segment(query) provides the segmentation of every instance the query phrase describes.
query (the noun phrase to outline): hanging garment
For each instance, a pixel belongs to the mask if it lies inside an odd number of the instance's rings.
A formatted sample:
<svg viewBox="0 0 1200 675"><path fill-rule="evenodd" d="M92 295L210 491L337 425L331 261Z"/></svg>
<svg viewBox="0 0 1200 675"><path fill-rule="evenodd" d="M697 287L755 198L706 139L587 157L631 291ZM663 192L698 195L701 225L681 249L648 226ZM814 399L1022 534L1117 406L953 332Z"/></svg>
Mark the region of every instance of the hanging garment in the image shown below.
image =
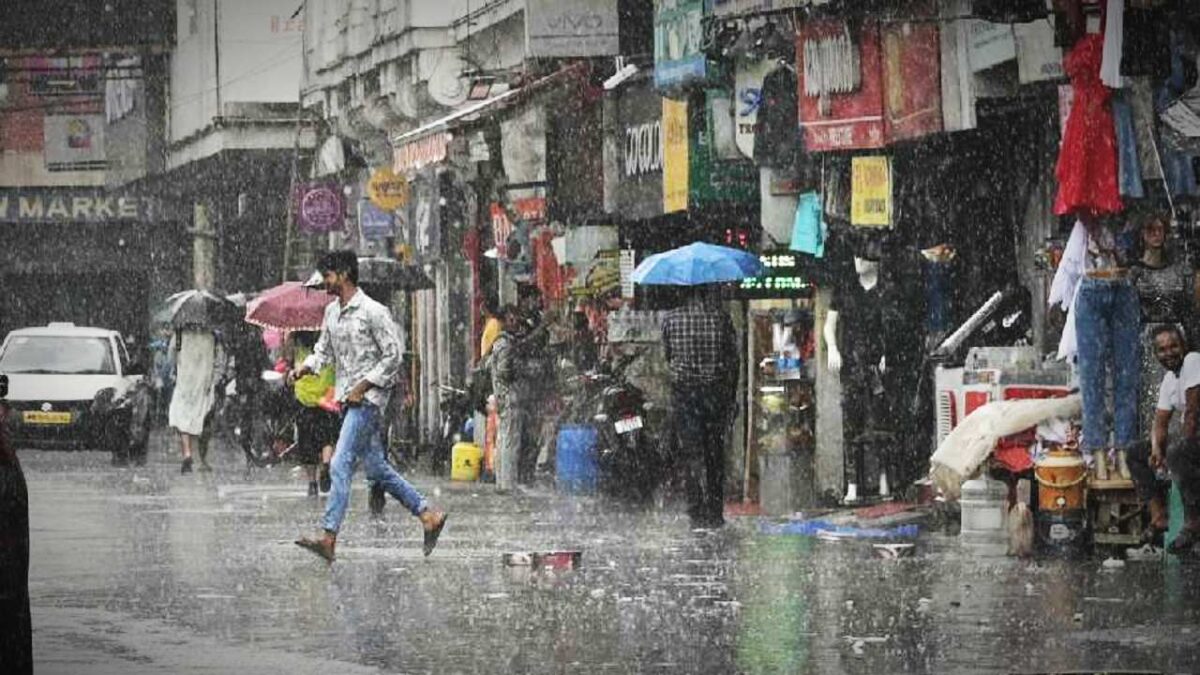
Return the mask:
<svg viewBox="0 0 1200 675"><path fill-rule="evenodd" d="M797 84L795 72L789 66L781 66L766 75L761 86L760 107L755 123L754 159L760 167L792 168L800 148L800 141L798 117Z"/></svg>
<svg viewBox="0 0 1200 675"><path fill-rule="evenodd" d="M1124 12L1125 0L1108 0L1105 15L1105 24L1101 72L1100 76L1103 83L1112 88L1121 88L1121 64L1124 46Z"/></svg>
<svg viewBox="0 0 1200 675"><path fill-rule="evenodd" d="M791 250L809 254L817 258L823 258L825 251L825 240L827 232L827 228L822 211L821 196L813 191L801 195L795 217L795 221L790 246Z"/></svg>
<svg viewBox="0 0 1200 675"><path fill-rule="evenodd" d="M1075 356L1077 349L1074 318L1075 299L1080 281L1083 277L1087 251L1087 232L1085 226L1078 220L1074 226L1053 279L1049 295L1048 306L1058 305L1068 313L1060 341L1057 356L1060 360Z"/></svg>
<svg viewBox="0 0 1200 675"><path fill-rule="evenodd" d="M1110 104L1110 90L1098 79L1103 37L1090 34L1081 40L1065 59L1064 68L1070 78L1074 92L1074 102L1067 122L1056 170L1059 186L1053 212L1059 215L1080 212L1099 214L1119 212L1123 208L1118 189L1117 150L1115 129Z"/></svg>
<svg viewBox="0 0 1200 675"><path fill-rule="evenodd" d="M1120 196L1138 199L1145 197L1142 181L1142 170L1140 161L1133 109L1123 90L1113 95L1112 108L1118 147L1119 171Z"/></svg>

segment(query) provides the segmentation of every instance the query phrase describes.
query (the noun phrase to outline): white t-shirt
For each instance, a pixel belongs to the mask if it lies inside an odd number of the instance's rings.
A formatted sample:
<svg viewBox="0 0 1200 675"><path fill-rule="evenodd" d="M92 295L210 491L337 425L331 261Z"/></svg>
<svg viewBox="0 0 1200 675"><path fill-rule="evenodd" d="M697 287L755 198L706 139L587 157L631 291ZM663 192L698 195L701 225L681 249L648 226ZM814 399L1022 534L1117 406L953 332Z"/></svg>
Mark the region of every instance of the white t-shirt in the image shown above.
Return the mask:
<svg viewBox="0 0 1200 675"><path fill-rule="evenodd" d="M1157 405L1157 410L1170 411L1183 411L1186 407L1186 390L1200 385L1200 353L1192 352L1186 355L1178 377L1174 372L1166 371L1161 384Z"/></svg>

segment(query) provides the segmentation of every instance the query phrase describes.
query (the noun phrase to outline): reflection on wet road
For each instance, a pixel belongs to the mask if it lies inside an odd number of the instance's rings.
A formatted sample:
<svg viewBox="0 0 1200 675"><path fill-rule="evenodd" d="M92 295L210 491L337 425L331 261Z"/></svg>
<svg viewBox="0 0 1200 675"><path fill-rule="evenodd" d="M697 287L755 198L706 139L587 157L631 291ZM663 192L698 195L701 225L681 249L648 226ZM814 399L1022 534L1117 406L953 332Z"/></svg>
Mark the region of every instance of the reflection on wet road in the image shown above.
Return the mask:
<svg viewBox="0 0 1200 675"><path fill-rule="evenodd" d="M878 560L860 543L759 535L748 519L717 533L693 533L675 513L638 513L541 489L517 496L498 496L485 486L460 487L418 476L416 483L455 514L436 553L422 558L419 526L392 503L382 521L367 517L365 486L358 484L332 569L290 542L316 525L322 503L305 497L304 484L282 469L246 477L232 454L221 455L215 473L180 476L160 437L147 468L111 469L104 455L21 452L30 487L33 554L31 582L39 672L228 672L235 666L247 672L529 672L829 673L1054 671L1113 668L1200 671L1200 567L1142 563L1105 573L1098 562L983 560L964 555L953 537L925 533L913 559ZM537 572L502 565L502 552L582 548L582 566L575 571Z"/></svg>

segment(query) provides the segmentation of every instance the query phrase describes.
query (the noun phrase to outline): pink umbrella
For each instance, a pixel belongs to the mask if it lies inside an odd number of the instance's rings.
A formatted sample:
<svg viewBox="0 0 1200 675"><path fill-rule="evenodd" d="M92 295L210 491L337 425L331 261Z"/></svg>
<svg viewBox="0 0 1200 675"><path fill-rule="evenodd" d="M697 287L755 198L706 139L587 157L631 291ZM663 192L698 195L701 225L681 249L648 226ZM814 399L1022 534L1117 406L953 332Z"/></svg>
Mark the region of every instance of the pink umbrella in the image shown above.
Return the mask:
<svg viewBox="0 0 1200 675"><path fill-rule="evenodd" d="M284 331L321 331L326 306L334 299L322 290L306 288L299 282L286 282L278 286L269 289L247 304L245 321L263 328Z"/></svg>

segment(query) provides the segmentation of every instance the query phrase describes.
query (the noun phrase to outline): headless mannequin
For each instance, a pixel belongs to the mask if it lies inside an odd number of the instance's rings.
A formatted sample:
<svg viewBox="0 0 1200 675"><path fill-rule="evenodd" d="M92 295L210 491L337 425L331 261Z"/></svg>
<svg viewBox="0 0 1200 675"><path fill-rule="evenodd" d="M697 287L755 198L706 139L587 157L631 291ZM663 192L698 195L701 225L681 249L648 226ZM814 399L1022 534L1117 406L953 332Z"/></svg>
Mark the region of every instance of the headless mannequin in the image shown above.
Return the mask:
<svg viewBox="0 0 1200 675"><path fill-rule="evenodd" d="M830 310L827 315L823 332L827 353L827 365L830 370L841 373L844 365L842 350L846 345L839 345L838 336L839 319L842 312L854 309L840 306L838 310ZM876 290L879 284L880 265L878 261L870 260L855 256L854 266L857 277L857 282L863 291L871 292ZM889 496L889 489L886 472L881 469L879 477L879 496ZM858 501L857 484L849 481L845 498L846 503ZM886 356L881 355L876 366L881 377L886 371ZM852 353L849 355L852 359L860 357ZM880 335L874 339L883 339ZM856 364L864 367L868 364ZM859 375L851 375L853 379Z"/></svg>

